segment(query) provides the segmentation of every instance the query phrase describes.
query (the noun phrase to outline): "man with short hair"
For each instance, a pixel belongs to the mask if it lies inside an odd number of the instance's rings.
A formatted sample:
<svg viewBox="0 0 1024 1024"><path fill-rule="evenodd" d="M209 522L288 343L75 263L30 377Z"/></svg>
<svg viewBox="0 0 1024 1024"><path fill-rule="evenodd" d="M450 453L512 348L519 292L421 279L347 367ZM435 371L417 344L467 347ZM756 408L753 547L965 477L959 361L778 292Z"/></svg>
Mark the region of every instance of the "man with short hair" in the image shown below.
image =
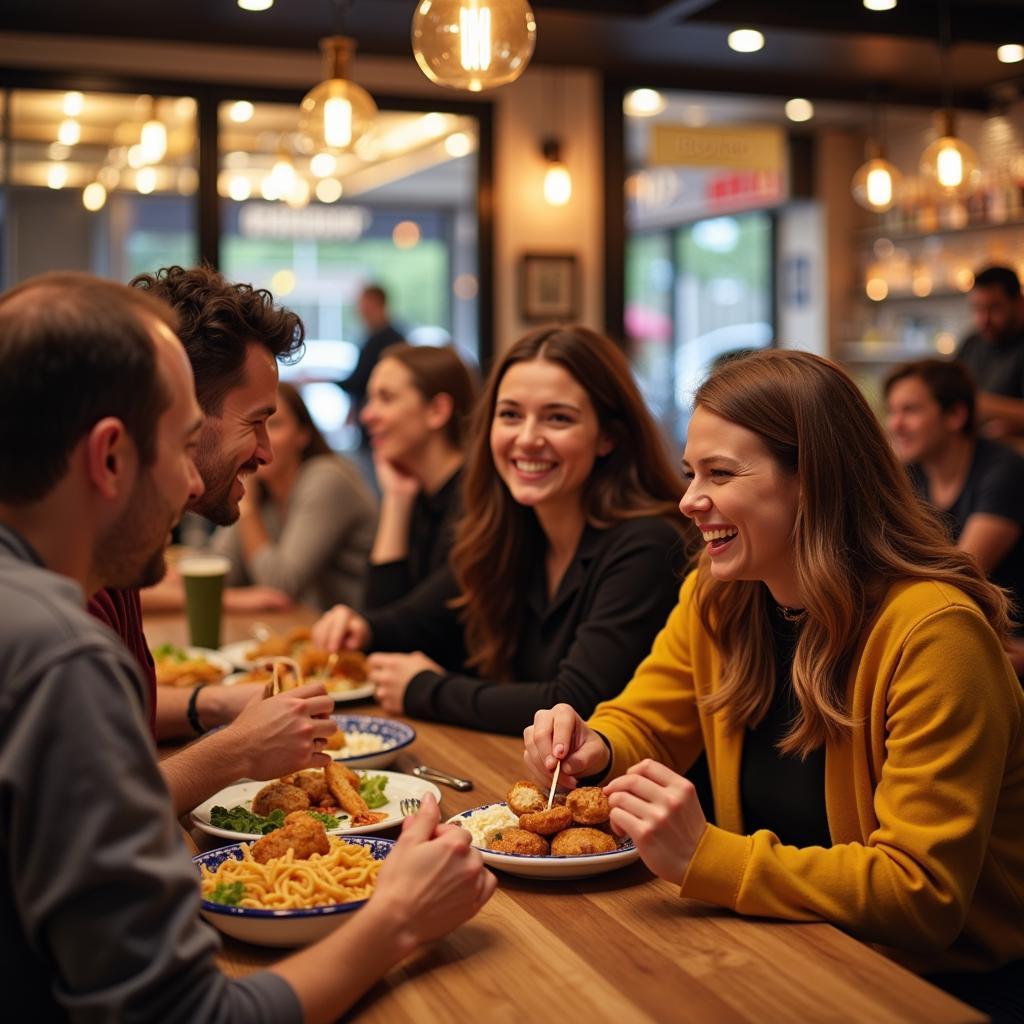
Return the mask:
<svg viewBox="0 0 1024 1024"><path fill-rule="evenodd" d="M437 805L428 797L379 872L374 896L349 922L312 947L242 981L228 979L215 966L217 934L199 918L199 878L185 851L145 727L149 696L138 661L84 609L84 596L104 583L126 588L159 574L167 536L187 502L201 499L204 487L192 460L203 423L188 361L173 331L172 312L141 292L81 274L54 274L27 282L0 298L0 707L0 930L6 1007L34 1019L201 1024L214 1021L276 1024L335 1019L403 957L472 916L493 892L494 882L463 830L439 824Z"/></svg>
<svg viewBox="0 0 1024 1024"><path fill-rule="evenodd" d="M957 357L971 372L978 390L977 409L983 432L992 437L1024 433L1024 303L1017 274L1008 267L990 266L976 274L969 299L976 330L962 342Z"/></svg>
<svg viewBox="0 0 1024 1024"><path fill-rule="evenodd" d="M906 466L916 492L942 513L957 546L975 556L980 568L998 585L1008 588L1018 606L1017 618L1024 612L1024 457L1006 446L976 435L975 387L967 367L956 361L925 359L898 367L887 377L884 387L888 424L898 456ZM1011 656L1018 671L1024 670L1024 650Z"/></svg>

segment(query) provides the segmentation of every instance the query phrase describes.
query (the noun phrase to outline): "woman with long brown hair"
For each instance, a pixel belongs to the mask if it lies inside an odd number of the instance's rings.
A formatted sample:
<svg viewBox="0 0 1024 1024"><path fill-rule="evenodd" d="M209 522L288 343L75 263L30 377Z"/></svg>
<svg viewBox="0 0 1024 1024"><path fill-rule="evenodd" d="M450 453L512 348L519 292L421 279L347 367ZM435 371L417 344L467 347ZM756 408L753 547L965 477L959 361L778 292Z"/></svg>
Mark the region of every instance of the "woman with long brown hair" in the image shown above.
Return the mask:
<svg viewBox="0 0 1024 1024"><path fill-rule="evenodd" d="M461 506L460 493L467 429L475 398L473 377L452 347L414 346L403 343L385 348L368 381L367 400L359 416L372 446L375 472L381 495L380 515L370 558L364 609L379 609L398 599L447 563Z"/></svg>
<svg viewBox="0 0 1024 1024"><path fill-rule="evenodd" d="M460 521L448 571L428 581L396 606L362 617L345 608L336 609L315 626L313 638L326 647L365 647L380 652L370 657L370 673L385 709L500 732L519 733L539 708L561 699L588 715L599 701L620 692L671 606L682 560L682 524L674 509L680 483L633 380L625 357L607 338L580 326L536 330L516 343L495 366L477 413L463 484L464 515Z"/></svg>
<svg viewBox="0 0 1024 1024"><path fill-rule="evenodd" d="M652 651L621 696L600 706L587 723L565 705L539 713L526 735L526 762L542 778L561 760L561 779L605 782L615 831L632 836L649 867L690 896L747 914L830 922L862 939L896 949L907 964L936 978L969 1000L988 989L1008 999L1022 976L1024 901L1024 697L1004 651L1008 620L1005 594L986 580L970 556L951 546L939 520L917 500L875 417L848 375L827 360L802 352L768 351L723 364L698 390L684 458L689 484L679 507L702 531L706 547ZM718 827L709 825L684 773L702 751L708 756Z"/></svg>
<svg viewBox="0 0 1024 1024"><path fill-rule="evenodd" d="M231 611L279 607L281 601L301 601L323 609L338 601L358 602L362 599L368 556L376 520L375 501L355 464L331 451L297 389L284 381L278 385L278 407L267 423L267 431L274 459L260 468L240 505L239 522L214 534L211 547L232 560L224 603Z"/></svg>

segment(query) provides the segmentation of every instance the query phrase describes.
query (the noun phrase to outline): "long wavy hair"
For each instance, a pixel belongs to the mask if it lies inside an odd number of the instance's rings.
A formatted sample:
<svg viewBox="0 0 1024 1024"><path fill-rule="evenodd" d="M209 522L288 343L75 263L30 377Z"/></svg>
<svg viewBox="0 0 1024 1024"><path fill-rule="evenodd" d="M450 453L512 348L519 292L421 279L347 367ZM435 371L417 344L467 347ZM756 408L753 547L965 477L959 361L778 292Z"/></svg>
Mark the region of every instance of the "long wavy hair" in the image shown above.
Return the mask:
<svg viewBox="0 0 1024 1024"><path fill-rule="evenodd" d="M582 326L558 326L539 329L520 339L493 368L475 415L463 483L463 515L457 526L451 561L461 592L452 605L460 610L471 664L489 678L508 678L519 631L520 609L529 570L543 555L547 543L534 511L515 502L495 468L489 440L500 385L510 366L540 358L562 367L584 388L594 408L600 428L613 443L609 453L597 459L581 496L586 523L602 529L629 518L654 515L666 517L684 536L690 536L677 506L682 489L680 474L671 466L662 439L634 382L626 357L609 339Z"/></svg>
<svg viewBox="0 0 1024 1024"><path fill-rule="evenodd" d="M834 363L803 351L766 350L725 363L700 386L693 404L758 435L781 470L800 479L798 506L792 537L793 562L806 612L792 664L792 681L800 712L778 749L804 756L827 740L841 737L852 725L845 702L847 678L867 626L890 585L900 580L933 580L954 585L975 601L998 635L1005 640L1009 628L1007 595L984 577L971 556L951 545L939 517L918 499L876 419L854 382ZM722 655L721 686L703 702L708 712L722 712L732 728L758 724L771 704L776 680L771 623L774 603L766 586L760 581L720 581L713 579L707 554L701 555L696 595L702 621Z"/></svg>

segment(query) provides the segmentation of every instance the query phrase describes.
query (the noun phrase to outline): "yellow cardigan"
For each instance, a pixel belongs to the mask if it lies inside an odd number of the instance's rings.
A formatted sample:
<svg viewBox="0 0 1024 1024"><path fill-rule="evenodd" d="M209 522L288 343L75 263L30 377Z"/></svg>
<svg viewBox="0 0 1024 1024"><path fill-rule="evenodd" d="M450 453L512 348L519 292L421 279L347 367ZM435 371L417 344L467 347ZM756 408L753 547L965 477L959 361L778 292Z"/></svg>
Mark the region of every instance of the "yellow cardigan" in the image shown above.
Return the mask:
<svg viewBox="0 0 1024 1024"><path fill-rule="evenodd" d="M681 894L745 913L800 921L825 920L865 941L882 945L914 970L985 970L1024 956L1024 694L995 635L975 604L957 588L930 580L893 585L869 629L848 683L848 707L856 723L849 737L825 745L825 798L832 848L785 846L768 830L744 836L739 787L743 732L726 728L721 716L703 713L696 699L716 691L721 669L718 651L700 622L695 599L696 571L682 584L679 603L622 695L597 707L588 724L608 738L613 754L608 779L648 756L683 773L703 750L707 750L718 826L707 826L681 884Z"/></svg>

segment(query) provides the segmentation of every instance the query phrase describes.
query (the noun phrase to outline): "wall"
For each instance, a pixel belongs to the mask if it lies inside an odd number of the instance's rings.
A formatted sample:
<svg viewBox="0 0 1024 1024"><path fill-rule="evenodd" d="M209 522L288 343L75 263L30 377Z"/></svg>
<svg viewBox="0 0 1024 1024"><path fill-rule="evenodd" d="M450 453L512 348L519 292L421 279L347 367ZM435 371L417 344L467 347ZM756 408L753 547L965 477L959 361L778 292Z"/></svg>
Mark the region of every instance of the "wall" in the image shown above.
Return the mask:
<svg viewBox="0 0 1024 1024"><path fill-rule="evenodd" d="M600 78L595 72L531 66L519 81L480 98L495 104L495 348L500 352L530 327L518 315L518 260L524 252L574 252L580 257L581 321L601 327L604 262L603 252L600 93ZM140 41L0 33L0 66L65 72L95 72L185 81L250 83L264 87L310 88L320 78L319 53ZM470 93L452 93L428 82L409 54L409 59L356 58L351 67L353 78L372 92L473 100ZM544 203L541 190L545 165L540 152L540 141L553 133L563 138L563 158L573 177L573 197L565 208L551 208Z"/></svg>

